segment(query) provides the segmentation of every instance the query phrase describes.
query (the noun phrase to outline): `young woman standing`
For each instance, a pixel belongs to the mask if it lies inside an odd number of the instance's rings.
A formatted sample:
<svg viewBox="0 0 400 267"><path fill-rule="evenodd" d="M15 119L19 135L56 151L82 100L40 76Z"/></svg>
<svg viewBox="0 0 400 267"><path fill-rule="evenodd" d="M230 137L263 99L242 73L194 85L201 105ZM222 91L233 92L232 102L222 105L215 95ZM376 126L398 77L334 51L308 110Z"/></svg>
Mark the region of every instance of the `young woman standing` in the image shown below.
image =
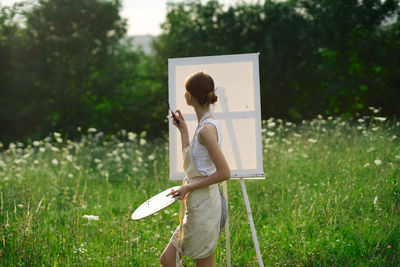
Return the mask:
<svg viewBox="0 0 400 267"><path fill-rule="evenodd" d="M182 200L186 200L186 212L183 220L173 235L168 245L162 254L160 260L163 266L180 266L182 257L186 256L195 259L197 266L214 266L214 253L218 238L226 221L226 206L218 183L230 178L230 169L220 148L222 138L219 124L212 115L209 106L217 101L213 78L204 72L196 72L187 78L185 84L185 98L188 105L193 107L197 116L198 126L190 143L188 129L180 110L175 113L175 117L172 121L180 132L182 144L184 161L184 168L186 175L183 185L178 189L170 193ZM184 204L181 200L181 216L184 211Z"/></svg>

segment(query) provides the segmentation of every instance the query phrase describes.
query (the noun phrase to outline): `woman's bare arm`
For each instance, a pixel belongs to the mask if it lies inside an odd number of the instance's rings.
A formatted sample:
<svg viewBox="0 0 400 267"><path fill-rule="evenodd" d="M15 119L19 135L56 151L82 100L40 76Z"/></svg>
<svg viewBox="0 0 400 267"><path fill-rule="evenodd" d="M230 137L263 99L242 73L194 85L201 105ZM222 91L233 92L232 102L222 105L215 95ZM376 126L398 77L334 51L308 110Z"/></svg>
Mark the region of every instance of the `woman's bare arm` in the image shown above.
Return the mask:
<svg viewBox="0 0 400 267"><path fill-rule="evenodd" d="M230 178L230 170L225 158L218 144L218 137L216 128L211 124L205 124L199 131L198 139L200 143L207 147L208 152L216 167L216 172L205 178L198 182L181 186L178 190L171 192L172 196L176 196L180 199L183 199L186 195L188 193L202 187L221 182Z"/></svg>

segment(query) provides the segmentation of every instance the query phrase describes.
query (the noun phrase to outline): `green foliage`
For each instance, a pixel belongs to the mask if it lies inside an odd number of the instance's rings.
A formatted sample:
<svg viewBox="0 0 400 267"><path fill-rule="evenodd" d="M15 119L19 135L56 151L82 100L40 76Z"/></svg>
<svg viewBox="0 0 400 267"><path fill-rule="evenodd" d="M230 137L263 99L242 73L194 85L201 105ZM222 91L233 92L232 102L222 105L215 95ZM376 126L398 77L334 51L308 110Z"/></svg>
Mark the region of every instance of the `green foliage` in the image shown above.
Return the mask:
<svg viewBox="0 0 400 267"><path fill-rule="evenodd" d="M272 117L287 118L297 121L320 114L343 114L349 116L358 112L365 112L369 106L380 106L388 114L400 114L398 102L400 98L398 87L400 74L398 64L399 39L398 20L399 8L397 0L349 1L345 0L337 1L304 0L300 1L266 1L252 4L240 3L235 6L225 8L216 1L209 1L205 4L194 0L175 3L169 2L167 19L163 26L163 33L158 39L154 46L159 63L165 76L167 58L176 57L255 52L260 52L260 68L262 107L262 114L264 118ZM386 20L398 19L395 23Z"/></svg>
<svg viewBox="0 0 400 267"><path fill-rule="evenodd" d="M88 0L80 1L45 0L36 2L24 1L12 7L0 7L0 124L2 128L0 139L5 142L43 137L50 131L56 130L74 138L78 126L84 128L97 127L109 135L123 128L135 132L147 131L152 138L159 136L167 129L165 116L167 112L164 102L168 91L168 58L260 52L261 105L263 118L275 117L299 121L321 114L348 117L367 111L370 106L381 107L386 116L400 116L400 64L400 33L399 4L397 0L339 1L324 0L274 1L270 0L254 3L240 2L232 6L226 6L215 0L204 3L199 0L174 1L167 4L167 15L162 27L162 33L153 44L154 53L150 56L132 49L126 34L126 21L118 15L122 4L117 0Z"/></svg>
<svg viewBox="0 0 400 267"><path fill-rule="evenodd" d="M75 142L58 133L51 133L48 137L26 144L16 143L0 154L0 244L1 266L27 265L32 266L72 265L159 266L159 257L178 223L179 205L175 204L158 213L138 221L132 221L130 217L135 208L155 194L181 182L168 181L168 152L166 138L149 142L144 133L139 135L122 130L112 137L92 129L85 133L79 132L80 138ZM263 149L265 180L245 181L265 266L279 265L284 266L397 266L400 262L400 151L400 122L391 122L375 116L362 117L353 121L336 118L317 118L297 125L291 122L271 119L263 122ZM232 266L258 266L239 181L229 180L228 184ZM216 266L226 266L225 235L221 234L216 252ZM194 266L194 262L185 257L184 266ZM99 216L98 220L88 220L85 215Z"/></svg>
<svg viewBox="0 0 400 267"><path fill-rule="evenodd" d="M102 1L98 0L72 1L50 0L52 1L40 1L31 8L24 8L25 4L18 5L13 8L3 8L1 18L5 27L1 28L3 37L0 48L0 52L4 57L0 80L2 90L0 124L8 131L1 132L0 138L6 142L17 139L36 138L45 136L49 131L57 130L73 137L78 126L84 128L97 127L108 133L113 133L123 128L139 131L152 129L157 131L161 128L150 124L163 125L164 116L160 116L156 111L148 111L148 107L156 105L155 100L159 94L152 89L157 82L150 84L142 78L150 72L152 59L140 52L133 51L128 41L122 42L126 29L126 21L119 16L120 6L119 1ZM25 28L18 27L17 15L25 20Z"/></svg>

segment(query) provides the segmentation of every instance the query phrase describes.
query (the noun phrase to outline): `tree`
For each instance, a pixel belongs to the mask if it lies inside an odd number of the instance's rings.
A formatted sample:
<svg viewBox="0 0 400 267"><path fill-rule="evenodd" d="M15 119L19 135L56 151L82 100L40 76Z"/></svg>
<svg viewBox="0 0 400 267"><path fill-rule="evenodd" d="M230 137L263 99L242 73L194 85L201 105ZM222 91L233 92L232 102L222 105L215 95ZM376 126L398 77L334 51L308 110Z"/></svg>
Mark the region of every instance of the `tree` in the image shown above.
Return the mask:
<svg viewBox="0 0 400 267"><path fill-rule="evenodd" d="M351 116L358 112L365 112L370 105L382 107L389 114L399 114L399 78L398 58L389 55L397 55L399 50L397 23L382 27L388 18L398 17L399 7L397 0L368 0L362 1L350 0L307 0L278 2L266 0L263 4L258 3L250 4L242 3L225 8L216 1L208 1L206 4L194 0L177 3L169 3L166 21L163 25L163 32L154 45L162 75L167 75L167 59L173 57L196 56L256 52L260 52L260 66L262 115L265 119L270 116L298 120L314 117L318 114Z"/></svg>

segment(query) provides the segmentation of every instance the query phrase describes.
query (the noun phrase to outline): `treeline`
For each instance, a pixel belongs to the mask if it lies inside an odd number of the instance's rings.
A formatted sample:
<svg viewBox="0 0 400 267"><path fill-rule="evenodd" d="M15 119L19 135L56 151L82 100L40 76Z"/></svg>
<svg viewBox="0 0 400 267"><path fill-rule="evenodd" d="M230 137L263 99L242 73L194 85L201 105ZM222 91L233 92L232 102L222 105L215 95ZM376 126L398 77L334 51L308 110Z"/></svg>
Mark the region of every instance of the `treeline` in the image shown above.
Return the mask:
<svg viewBox="0 0 400 267"><path fill-rule="evenodd" d="M381 107L385 116L400 115L400 33L399 2L395 0L336 0L304 0L279 2L267 1L260 3L241 3L228 7L214 1L203 3L193 0L167 4L168 13L162 27L162 33L153 44L154 53L149 55L133 50L126 36L126 22L119 14L122 4L117 0L112 1L96 0L40 0L34 5L30 0L11 7L2 7L0 14L0 140L4 143L14 140L41 138L52 131L58 131L72 138L77 134L76 128L95 127L107 133L114 133L121 129L138 132L147 131L150 136L158 136L167 130L166 121L167 108L164 103L168 93L168 79L167 59L179 57L260 52L260 75L263 118L277 117L295 121L316 116L317 114L350 116L366 112L369 106Z"/></svg>

